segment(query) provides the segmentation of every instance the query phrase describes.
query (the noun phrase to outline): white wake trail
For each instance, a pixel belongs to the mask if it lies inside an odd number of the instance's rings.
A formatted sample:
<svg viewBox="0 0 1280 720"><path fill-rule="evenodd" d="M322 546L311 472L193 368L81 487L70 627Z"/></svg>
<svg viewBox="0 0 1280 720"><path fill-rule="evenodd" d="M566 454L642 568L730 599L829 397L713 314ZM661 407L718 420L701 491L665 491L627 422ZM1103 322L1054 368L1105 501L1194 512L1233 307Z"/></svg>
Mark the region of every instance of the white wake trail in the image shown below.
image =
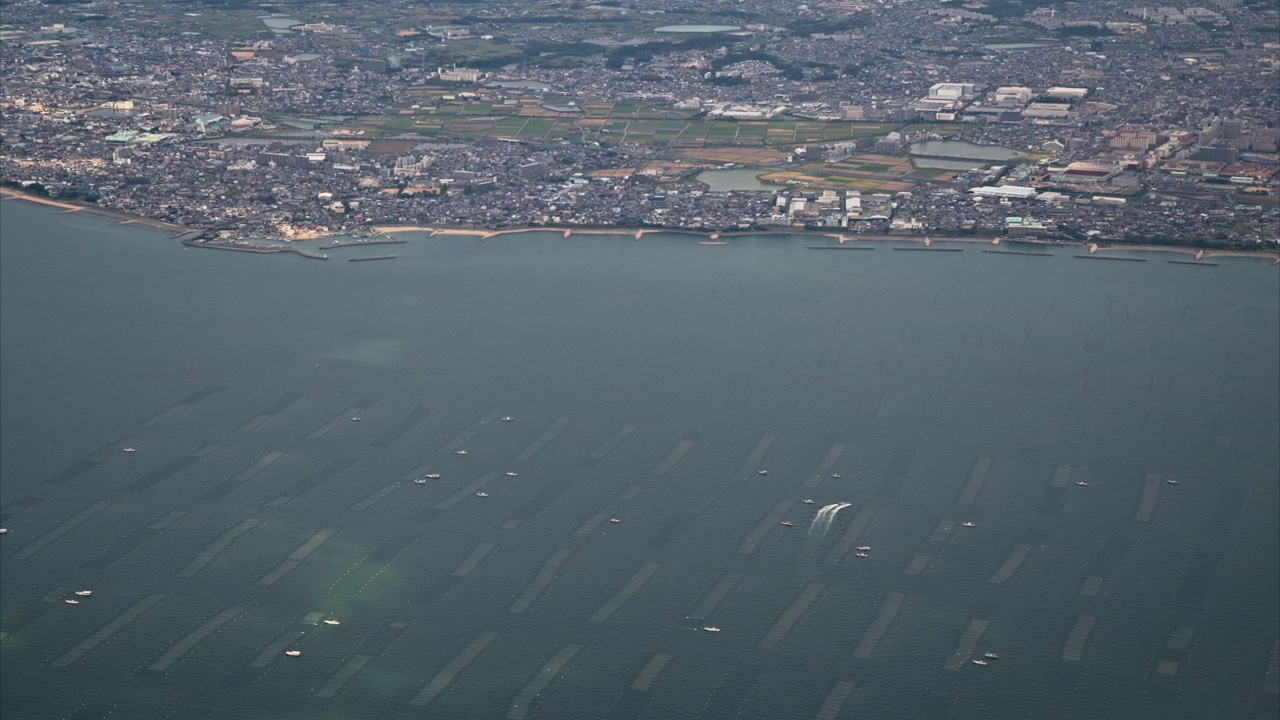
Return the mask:
<svg viewBox="0 0 1280 720"><path fill-rule="evenodd" d="M821 537L825 536L834 520L835 516L840 510L852 505L846 501L825 506L818 511L813 520L808 532L808 536L814 536Z"/></svg>

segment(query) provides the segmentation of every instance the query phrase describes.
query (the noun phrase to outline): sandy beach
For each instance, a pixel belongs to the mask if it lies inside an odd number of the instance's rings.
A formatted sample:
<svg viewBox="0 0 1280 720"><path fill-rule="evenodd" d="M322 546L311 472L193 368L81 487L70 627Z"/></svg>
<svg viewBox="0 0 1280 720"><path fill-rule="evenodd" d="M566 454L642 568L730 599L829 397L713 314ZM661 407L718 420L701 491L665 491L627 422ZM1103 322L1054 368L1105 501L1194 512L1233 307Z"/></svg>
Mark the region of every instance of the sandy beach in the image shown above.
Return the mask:
<svg viewBox="0 0 1280 720"><path fill-rule="evenodd" d="M198 229L186 227L169 222L86 204L73 203L21 192L8 188L0 187L0 199L7 200L19 200L59 208L66 212L78 212L83 211L99 216L114 218L123 222L116 224L139 224L176 233L194 232Z"/></svg>

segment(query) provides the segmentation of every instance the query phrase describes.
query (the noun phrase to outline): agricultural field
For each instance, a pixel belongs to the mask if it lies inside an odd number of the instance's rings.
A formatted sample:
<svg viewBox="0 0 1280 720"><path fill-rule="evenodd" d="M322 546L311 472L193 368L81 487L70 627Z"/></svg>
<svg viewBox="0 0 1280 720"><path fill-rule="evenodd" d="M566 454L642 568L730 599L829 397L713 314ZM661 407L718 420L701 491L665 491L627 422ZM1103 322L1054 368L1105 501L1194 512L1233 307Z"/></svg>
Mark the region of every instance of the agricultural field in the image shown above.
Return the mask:
<svg viewBox="0 0 1280 720"><path fill-rule="evenodd" d="M442 101L434 107L412 110L412 122L391 122L388 126L422 133L455 132L476 137L489 137L538 142L584 138L610 144L636 144L682 148L769 147L840 141L882 135L897 126L864 123L712 120L693 117L694 112L648 107L638 103L608 103L586 102L575 105L581 112L563 112L547 108L554 103L523 100L517 103L478 101ZM756 160L730 160L723 162L760 162ZM768 157L776 160L776 153L769 151ZM567 106L568 100L554 105Z"/></svg>
<svg viewBox="0 0 1280 720"><path fill-rule="evenodd" d="M879 155L859 155L834 163L816 162L803 164L796 167L762 176L762 181L801 184L816 188L892 192L908 189L914 182L923 180L945 181L957 174L952 171L914 168L907 157Z"/></svg>

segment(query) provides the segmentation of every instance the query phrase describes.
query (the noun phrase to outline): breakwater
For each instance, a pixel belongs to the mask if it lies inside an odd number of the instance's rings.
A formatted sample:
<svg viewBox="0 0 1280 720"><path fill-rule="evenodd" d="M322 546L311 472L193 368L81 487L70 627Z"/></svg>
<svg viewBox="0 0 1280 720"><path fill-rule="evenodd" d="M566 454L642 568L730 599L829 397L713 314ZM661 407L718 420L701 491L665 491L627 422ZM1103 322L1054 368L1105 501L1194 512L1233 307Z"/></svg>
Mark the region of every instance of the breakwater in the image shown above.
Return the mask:
<svg viewBox="0 0 1280 720"><path fill-rule="evenodd" d="M360 262L382 260L396 259L397 255L380 255L378 256L349 258L347 262Z"/></svg>
<svg viewBox="0 0 1280 720"><path fill-rule="evenodd" d="M310 259L327 260L329 256L319 253L309 252L294 246L282 246L259 244L250 244L242 241L228 242L210 241L208 237L211 231L207 231L180 241L187 247L267 254L290 252Z"/></svg>
<svg viewBox="0 0 1280 720"><path fill-rule="evenodd" d="M319 246L323 249L370 245L397 244L405 244L408 240L395 238L375 238L373 239L361 239L346 241L335 240L329 243Z"/></svg>

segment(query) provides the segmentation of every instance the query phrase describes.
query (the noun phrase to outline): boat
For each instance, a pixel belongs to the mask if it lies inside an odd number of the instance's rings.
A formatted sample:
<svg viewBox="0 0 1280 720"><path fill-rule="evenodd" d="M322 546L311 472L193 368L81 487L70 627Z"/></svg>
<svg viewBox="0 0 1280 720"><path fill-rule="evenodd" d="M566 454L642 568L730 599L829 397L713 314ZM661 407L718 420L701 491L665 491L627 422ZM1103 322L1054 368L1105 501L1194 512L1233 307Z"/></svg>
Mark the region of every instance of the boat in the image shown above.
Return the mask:
<svg viewBox="0 0 1280 720"><path fill-rule="evenodd" d="M457 450L455 454L462 456L467 455L469 451L465 450Z"/></svg>
<svg viewBox="0 0 1280 720"><path fill-rule="evenodd" d="M720 628L712 626L707 626L702 629L707 632L721 632Z"/></svg>
<svg viewBox="0 0 1280 720"><path fill-rule="evenodd" d="M975 523L974 523L970 521L966 521L962 523L963 528L964 527L971 528L971 527L975 527Z"/></svg>
<svg viewBox="0 0 1280 720"><path fill-rule="evenodd" d="M868 552L872 549L871 548L870 546L864 546L858 546L856 549L860 552Z"/></svg>
<svg viewBox="0 0 1280 720"><path fill-rule="evenodd" d="M985 666L988 665L987 661L980 659L976 659L972 660L973 664L981 666Z"/></svg>
<svg viewBox="0 0 1280 720"><path fill-rule="evenodd" d="M76 596L87 597L92 595L92 590L79 590L74 593Z"/></svg>
<svg viewBox="0 0 1280 720"><path fill-rule="evenodd" d="M362 421L363 417L360 417L356 416L351 418L352 423L353 422L358 422Z"/></svg>
<svg viewBox="0 0 1280 720"><path fill-rule="evenodd" d="M1083 481L1076 481L1074 484L1077 486L1087 486L1087 482Z"/></svg>
<svg viewBox="0 0 1280 720"><path fill-rule="evenodd" d="M291 657L296 657L301 655L301 651L297 650L287 650L284 654Z"/></svg>
<svg viewBox="0 0 1280 720"><path fill-rule="evenodd" d="M834 479L841 479L842 477L839 473L834 473L830 476Z"/></svg>
<svg viewBox="0 0 1280 720"><path fill-rule="evenodd" d="M6 528L0 528L0 534L6 534L8 533L8 529Z"/></svg>
<svg viewBox="0 0 1280 720"><path fill-rule="evenodd" d="M130 453L136 452L136 449L132 447L125 447L127 448L123 448L123 452Z"/></svg>
<svg viewBox="0 0 1280 720"><path fill-rule="evenodd" d="M66 599L64 602L71 605L75 605L80 603L80 601L75 599Z"/></svg>
<svg viewBox="0 0 1280 720"><path fill-rule="evenodd" d="M983 657L989 659L998 659L999 655L994 652L984 652Z"/></svg>
<svg viewBox="0 0 1280 720"><path fill-rule="evenodd" d="M611 523L619 523L622 521L618 518L610 518L609 521Z"/></svg>
<svg viewBox="0 0 1280 720"><path fill-rule="evenodd" d="M768 470L761 469L763 470L757 470L757 475L763 476L768 475Z"/></svg>
<svg viewBox="0 0 1280 720"><path fill-rule="evenodd" d="M796 524L795 523L790 521L782 521L781 520L780 525L788 527L792 527Z"/></svg>
<svg viewBox="0 0 1280 720"><path fill-rule="evenodd" d="M438 473L433 473L425 476L426 479L438 479L442 476Z"/></svg>
<svg viewBox="0 0 1280 720"><path fill-rule="evenodd" d="M336 619L327 619L322 622L328 625L339 625L340 621Z"/></svg>
<svg viewBox="0 0 1280 720"><path fill-rule="evenodd" d="M505 472L506 476L511 477L517 477L517 473L513 472Z"/></svg>
<svg viewBox="0 0 1280 720"><path fill-rule="evenodd" d="M1177 485L1181 482L1175 479L1166 479L1166 483L1172 485Z"/></svg>
<svg viewBox="0 0 1280 720"><path fill-rule="evenodd" d="M424 478L416 478L415 480L414 478L414 483L419 484L426 484L427 480Z"/></svg>
<svg viewBox="0 0 1280 720"><path fill-rule="evenodd" d="M504 422L510 422L514 421L514 417L510 416L504 416L500 419Z"/></svg>
<svg viewBox="0 0 1280 720"><path fill-rule="evenodd" d="M855 557L866 558L870 555L866 552L862 552L860 551L855 553Z"/></svg>
<svg viewBox="0 0 1280 720"><path fill-rule="evenodd" d="M805 504L809 504L811 505L816 503L813 499L806 499L802 501Z"/></svg>
<svg viewBox="0 0 1280 720"><path fill-rule="evenodd" d="M475 492L475 496L480 497L489 497L488 493L481 491L476 493Z"/></svg>

